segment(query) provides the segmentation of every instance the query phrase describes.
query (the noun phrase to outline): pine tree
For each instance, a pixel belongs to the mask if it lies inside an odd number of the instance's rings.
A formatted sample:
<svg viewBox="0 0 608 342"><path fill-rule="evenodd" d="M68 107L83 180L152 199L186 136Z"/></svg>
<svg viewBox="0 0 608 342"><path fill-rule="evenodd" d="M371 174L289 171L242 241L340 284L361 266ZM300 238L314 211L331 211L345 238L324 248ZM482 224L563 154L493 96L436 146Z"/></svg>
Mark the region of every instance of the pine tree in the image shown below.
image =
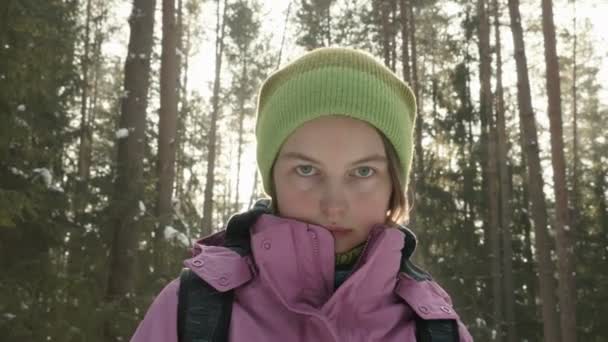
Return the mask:
<svg viewBox="0 0 608 342"><path fill-rule="evenodd" d="M555 290L553 275L554 267L550 259L551 241L547 232L547 212L543 189L543 181L540 163L537 131L534 113L532 106L529 77L520 16L518 0L509 0L509 8L517 71L518 83L518 90L517 95L522 139L522 148L525 152L528 169L528 185L535 231L535 245L537 253L537 264L540 287L540 291L544 339L548 341L559 341L559 332L554 294Z"/></svg>
<svg viewBox="0 0 608 342"><path fill-rule="evenodd" d="M556 206L555 232L558 261L558 271L559 277L558 288L562 341L567 342L576 342L576 292L574 274L574 247L571 235L570 211L566 181L566 170L564 152L561 99L561 91L559 71L559 63L556 48L555 27L553 21L553 4L551 0L542 0L542 18L545 53L546 77L546 84L548 100L548 111L550 126L552 164L553 168L553 183Z"/></svg>
<svg viewBox="0 0 608 342"><path fill-rule="evenodd" d="M157 174L157 191L156 214L158 220L154 243L155 261L154 265L155 269L160 275L164 274L165 258L163 254L164 246L164 232L167 226L171 226L173 219L172 203L174 189L175 169L175 162L177 143L177 116L178 104L177 91L179 75L177 56L176 52L178 36L176 24L175 5L175 0L162 0L162 28L163 32L160 80L160 99L158 147Z"/></svg>
<svg viewBox="0 0 608 342"><path fill-rule="evenodd" d="M214 195L215 175L217 139L217 131L220 108L221 70L224 52L224 47L225 21L228 5L227 0L224 0L223 11L220 11L221 1L217 0L216 22L215 63L215 76L213 86L211 122L208 132L208 138L207 151L208 155L207 162L207 169L204 196L203 213L202 226L204 236L209 234L213 231L214 219L213 221L214 209Z"/></svg>
<svg viewBox="0 0 608 342"><path fill-rule="evenodd" d="M495 96L496 124L496 154L498 161L500 184L500 227L502 234L501 238L502 246L503 290L504 308L505 316L504 320L506 331L507 342L516 342L518 338L515 322L515 307L516 303L515 299L513 273L513 259L511 223L512 223L511 217L513 213L511 209L511 186L512 182L508 164L507 128L506 126L504 96L502 77L502 49L500 23L500 10L498 0L493 0L496 65L496 87Z"/></svg>
<svg viewBox="0 0 608 342"><path fill-rule="evenodd" d="M143 201L143 166L146 117L150 71L150 61L153 39L155 0L134 0L133 7L129 21L131 29L127 58L125 62L124 97L121 105L120 128L117 132L117 145L118 151L116 169L116 178L113 195L110 201L110 217L108 227L113 233L111 243L110 260L105 301L109 307L117 306L128 312L132 305L129 299L135 285L138 221L146 211ZM115 340L125 333L124 327L116 326L116 316L111 316L104 323L104 335L107 340Z"/></svg>

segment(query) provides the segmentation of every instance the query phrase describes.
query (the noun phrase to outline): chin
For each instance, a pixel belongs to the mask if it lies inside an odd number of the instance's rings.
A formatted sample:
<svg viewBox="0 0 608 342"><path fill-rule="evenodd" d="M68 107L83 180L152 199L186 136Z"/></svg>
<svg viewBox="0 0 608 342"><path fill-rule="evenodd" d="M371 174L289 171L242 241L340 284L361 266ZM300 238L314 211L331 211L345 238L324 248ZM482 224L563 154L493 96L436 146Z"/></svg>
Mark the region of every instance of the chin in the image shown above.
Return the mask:
<svg viewBox="0 0 608 342"><path fill-rule="evenodd" d="M340 253L344 253L349 251L357 245L343 244L336 244L335 247L335 253L340 254Z"/></svg>

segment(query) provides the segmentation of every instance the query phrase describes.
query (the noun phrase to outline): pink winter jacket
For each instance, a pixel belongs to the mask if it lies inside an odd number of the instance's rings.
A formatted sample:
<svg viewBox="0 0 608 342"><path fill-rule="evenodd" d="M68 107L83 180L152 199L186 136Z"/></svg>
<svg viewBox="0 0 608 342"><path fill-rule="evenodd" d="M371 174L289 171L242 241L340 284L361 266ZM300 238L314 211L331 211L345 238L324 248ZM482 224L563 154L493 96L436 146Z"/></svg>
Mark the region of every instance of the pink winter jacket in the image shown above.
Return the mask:
<svg viewBox="0 0 608 342"><path fill-rule="evenodd" d="M400 230L378 226L371 231L366 246L354 271L342 285L334 291L334 237L324 228L299 221L263 214L251 229L251 256L242 257L232 250L222 247L199 244L195 247L196 255L183 263L220 292L235 289L229 335L229 341L350 341L415 342L415 315L428 319L458 319L460 342L470 342L472 338L454 310L449 295L434 281L417 281L399 272L404 235ZM166 286L155 300L132 338L131 342L177 342L177 310L179 279Z"/></svg>

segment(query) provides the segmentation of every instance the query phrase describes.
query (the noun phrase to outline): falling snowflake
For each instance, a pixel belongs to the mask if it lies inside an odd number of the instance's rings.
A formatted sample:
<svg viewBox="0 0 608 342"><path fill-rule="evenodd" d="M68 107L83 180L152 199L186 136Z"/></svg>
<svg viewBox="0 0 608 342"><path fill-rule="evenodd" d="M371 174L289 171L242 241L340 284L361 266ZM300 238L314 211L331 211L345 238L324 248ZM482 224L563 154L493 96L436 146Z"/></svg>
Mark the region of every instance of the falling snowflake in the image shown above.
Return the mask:
<svg viewBox="0 0 608 342"><path fill-rule="evenodd" d="M18 126L25 127L29 127L29 126L26 121L22 118L21 117L17 117L15 118L15 122Z"/></svg>
<svg viewBox="0 0 608 342"><path fill-rule="evenodd" d="M15 167L11 167L10 169L13 174L16 175L24 177L26 176L24 172L19 169Z"/></svg>
<svg viewBox="0 0 608 342"><path fill-rule="evenodd" d="M21 104L17 106L17 110L21 112L25 111L26 110L26 106L23 104Z"/></svg>
<svg viewBox="0 0 608 342"><path fill-rule="evenodd" d="M61 193L64 193L64 189L62 187L55 185L51 185L49 188L50 190Z"/></svg>
<svg viewBox="0 0 608 342"><path fill-rule="evenodd" d="M175 235L179 233L176 229L171 226L166 226L164 231L164 235L165 239L170 239L174 237Z"/></svg>
<svg viewBox="0 0 608 342"><path fill-rule="evenodd" d="M171 240L175 239L179 241L182 245L186 246L190 246L190 241L187 236L183 233L178 231L174 228L171 226L166 226L164 230L164 236L166 240Z"/></svg>
<svg viewBox="0 0 608 342"><path fill-rule="evenodd" d="M129 130L126 128L120 128L120 129L116 131L116 138L119 139L123 139L128 137L129 135Z"/></svg>
<svg viewBox="0 0 608 342"><path fill-rule="evenodd" d="M39 174L42 178L44 182L47 187L50 187L52 183L52 175L50 171L46 168L37 168L33 170L33 172Z"/></svg>

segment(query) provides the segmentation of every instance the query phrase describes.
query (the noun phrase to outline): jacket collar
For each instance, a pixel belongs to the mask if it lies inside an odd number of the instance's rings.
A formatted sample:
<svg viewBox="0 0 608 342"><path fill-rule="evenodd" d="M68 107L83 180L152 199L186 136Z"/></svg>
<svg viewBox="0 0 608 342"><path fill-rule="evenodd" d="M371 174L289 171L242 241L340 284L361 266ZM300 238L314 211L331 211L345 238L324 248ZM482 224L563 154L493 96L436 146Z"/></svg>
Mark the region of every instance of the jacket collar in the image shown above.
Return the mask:
<svg viewBox="0 0 608 342"><path fill-rule="evenodd" d="M384 295L387 299L394 290L404 242L403 234L398 230L379 225L373 228L369 235L367 242L351 276L334 292L335 253L333 236L325 228L303 222L270 215L262 215L252 229L251 244L252 252L262 281L267 284L286 306L296 311L307 311L321 309L331 311L333 307L350 303L356 306L375 305L373 302Z"/></svg>
<svg viewBox="0 0 608 342"><path fill-rule="evenodd" d="M449 296L435 282L416 279L404 273L399 273L400 265L412 255L416 246L416 237L408 228L395 229L378 226L371 231L354 273L337 290L332 299L335 266L334 243L332 235L323 227L267 214L263 211L254 213L249 212L232 217L226 230L198 241L193 248L193 257L183 263L218 291L228 291L249 282L258 272L285 304L303 310L324 307L329 311L339 303L351 301L359 307L372 305L375 297L393 292L408 303L419 316L429 319L454 319L455 315Z"/></svg>
<svg viewBox="0 0 608 342"><path fill-rule="evenodd" d="M189 268L202 279L217 290L223 292L231 290L248 282L253 276L253 265L250 244L250 228L262 214L267 213L269 208L257 206L252 210L232 216L228 222L227 229L201 239L192 248L193 257L184 261L184 265Z"/></svg>

